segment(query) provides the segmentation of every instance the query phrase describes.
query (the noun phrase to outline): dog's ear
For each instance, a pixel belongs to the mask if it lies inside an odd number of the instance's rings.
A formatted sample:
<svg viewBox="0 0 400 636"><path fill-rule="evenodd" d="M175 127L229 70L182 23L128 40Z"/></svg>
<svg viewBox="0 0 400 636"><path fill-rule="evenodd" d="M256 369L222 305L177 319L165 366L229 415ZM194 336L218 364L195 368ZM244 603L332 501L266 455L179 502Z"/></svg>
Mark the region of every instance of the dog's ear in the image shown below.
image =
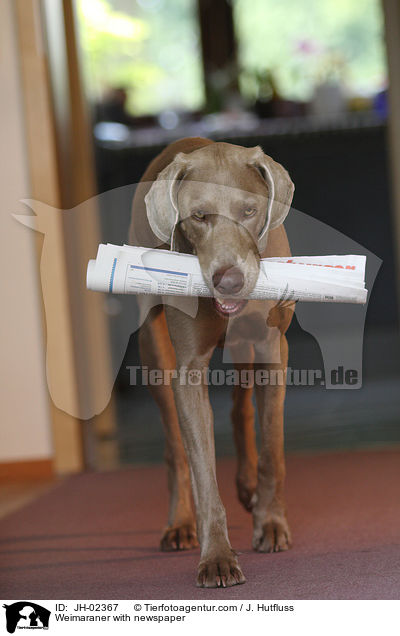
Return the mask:
<svg viewBox="0 0 400 636"><path fill-rule="evenodd" d="M170 244L173 250L173 239L174 231L179 219L179 214L177 206L177 191L179 184L185 173L187 166L188 157L183 153L178 153L172 162L160 172L157 178L153 183L145 198L148 221L154 234L165 243Z"/></svg>
<svg viewBox="0 0 400 636"><path fill-rule="evenodd" d="M268 203L265 221L259 236L259 240L263 239L266 235L269 229L274 229L281 225L289 212L294 192L294 185L287 171L281 165L265 154L259 146L250 149L249 163L257 169L268 186Z"/></svg>

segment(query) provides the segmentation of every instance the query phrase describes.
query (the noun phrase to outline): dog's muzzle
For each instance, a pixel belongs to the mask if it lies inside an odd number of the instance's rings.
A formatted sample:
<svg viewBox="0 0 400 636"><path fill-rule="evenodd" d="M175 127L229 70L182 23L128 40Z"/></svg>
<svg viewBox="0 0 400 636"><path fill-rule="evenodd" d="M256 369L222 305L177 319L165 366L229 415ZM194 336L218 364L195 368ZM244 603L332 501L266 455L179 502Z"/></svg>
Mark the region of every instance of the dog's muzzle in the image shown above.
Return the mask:
<svg viewBox="0 0 400 636"><path fill-rule="evenodd" d="M244 285L244 274L237 266L232 266L219 269L213 275L212 280L214 288L223 298L219 297L213 299L214 305L218 313L226 317L235 315L239 313L248 302L243 299L235 299L231 297L240 292Z"/></svg>

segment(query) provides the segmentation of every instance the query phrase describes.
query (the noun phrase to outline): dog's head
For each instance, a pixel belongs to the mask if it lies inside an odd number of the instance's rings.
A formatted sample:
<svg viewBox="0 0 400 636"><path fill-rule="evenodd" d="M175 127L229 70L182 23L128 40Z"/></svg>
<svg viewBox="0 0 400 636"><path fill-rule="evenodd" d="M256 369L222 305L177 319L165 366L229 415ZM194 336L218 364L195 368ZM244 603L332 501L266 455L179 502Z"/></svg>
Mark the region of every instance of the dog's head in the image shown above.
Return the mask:
<svg viewBox="0 0 400 636"><path fill-rule="evenodd" d="M225 316L239 313L258 279L260 255L265 251L269 232L281 225L289 210L293 195L294 186L286 170L263 152L260 147L246 148L225 143L214 143L200 148L189 154L179 153L175 158L159 175L145 198L148 218L152 230L157 237L179 251L188 251L188 246L198 257L204 278L214 297L217 310Z"/></svg>

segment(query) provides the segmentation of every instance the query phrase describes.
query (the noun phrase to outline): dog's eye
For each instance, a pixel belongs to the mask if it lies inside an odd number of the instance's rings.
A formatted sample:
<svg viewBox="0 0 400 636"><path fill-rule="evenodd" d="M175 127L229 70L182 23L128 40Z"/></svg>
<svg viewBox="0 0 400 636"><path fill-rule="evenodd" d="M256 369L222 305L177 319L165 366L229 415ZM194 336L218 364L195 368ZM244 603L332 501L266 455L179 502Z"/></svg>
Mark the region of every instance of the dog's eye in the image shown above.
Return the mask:
<svg viewBox="0 0 400 636"><path fill-rule="evenodd" d="M205 213L201 210L197 210L193 212L191 216L195 219L199 221L204 221L205 219Z"/></svg>
<svg viewBox="0 0 400 636"><path fill-rule="evenodd" d="M249 207L245 209L243 213L246 218L248 218L254 216L257 210L253 207Z"/></svg>

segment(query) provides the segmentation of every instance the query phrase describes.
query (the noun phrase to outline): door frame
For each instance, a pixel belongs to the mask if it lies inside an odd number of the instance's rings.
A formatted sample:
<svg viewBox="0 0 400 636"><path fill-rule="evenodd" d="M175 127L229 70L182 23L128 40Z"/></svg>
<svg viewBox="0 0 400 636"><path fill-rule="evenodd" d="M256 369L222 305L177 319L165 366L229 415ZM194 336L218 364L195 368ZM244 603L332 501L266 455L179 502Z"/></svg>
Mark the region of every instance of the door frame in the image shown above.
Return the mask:
<svg viewBox="0 0 400 636"><path fill-rule="evenodd" d="M76 38L75 18L73 0L15 0L15 16L26 135L32 199L42 202L59 210L68 210L95 196L96 186L89 120L82 88ZM57 212L51 216L51 244L46 245L47 257L51 263L52 275L47 281L45 322L57 326L57 350L53 355L52 366L75 414L83 413L82 404L92 400L94 405L96 391L110 386L111 361L107 320L103 310L101 295L83 294L77 290L73 277L77 265L89 251L95 256L100 239L98 215L95 202L85 208L85 215L74 215L74 241L70 241L71 223L68 232L63 214ZM89 430L92 436L100 432L109 439L115 430L115 416L112 402L101 414L88 420L83 420L57 407L49 394L54 450L54 467L57 474L78 472L95 463L87 443ZM37 249L38 267L41 259L43 237L37 232Z"/></svg>

